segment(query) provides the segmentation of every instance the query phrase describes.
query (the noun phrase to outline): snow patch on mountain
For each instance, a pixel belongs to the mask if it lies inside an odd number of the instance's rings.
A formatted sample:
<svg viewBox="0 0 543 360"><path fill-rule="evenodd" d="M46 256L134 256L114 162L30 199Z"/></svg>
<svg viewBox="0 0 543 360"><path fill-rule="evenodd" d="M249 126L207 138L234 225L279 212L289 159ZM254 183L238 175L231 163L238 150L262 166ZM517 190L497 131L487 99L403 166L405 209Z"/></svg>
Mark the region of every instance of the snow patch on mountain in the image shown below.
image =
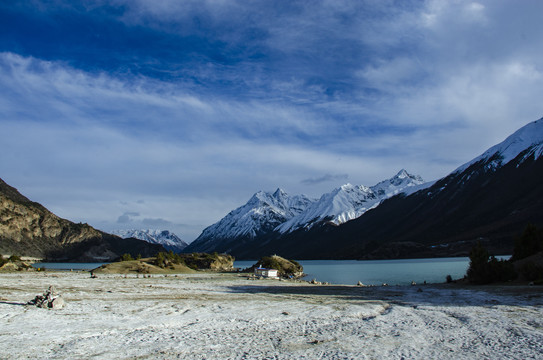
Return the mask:
<svg viewBox="0 0 543 360"><path fill-rule="evenodd" d="M308 205L316 201L303 195L290 196L281 189L278 189L272 194L268 192L260 191L254 194L246 204L232 211L218 222L205 229L195 242L196 243L214 238L221 239L227 238L246 237L253 238L260 234L271 231L278 225L288 220L304 211Z"/></svg>
<svg viewBox="0 0 543 360"><path fill-rule="evenodd" d="M487 167L492 168L500 167L508 163L517 157L521 153L526 152L521 162L533 156L537 160L543 153L543 118L524 126L508 137L502 142L492 147L476 158L456 169L453 173L460 173L464 171L472 165L481 161L488 162Z"/></svg>
<svg viewBox="0 0 543 360"><path fill-rule="evenodd" d="M175 252L179 252L189 245L185 242L175 234L167 230L159 230L147 229L143 230L133 229L128 230L115 230L110 233L119 236L123 238L134 238L146 241L150 243L162 245L165 249L174 251Z"/></svg>
<svg viewBox="0 0 543 360"><path fill-rule="evenodd" d="M367 211L378 206L383 200L404 192L415 187L419 190L423 189L424 180L419 176L410 175L406 170L402 169L398 174L371 187L360 185L345 184L329 193L322 195L318 201L313 203L301 214L279 225L276 230L282 233L290 232L300 228L310 228L318 223L326 222L338 225L359 217Z"/></svg>

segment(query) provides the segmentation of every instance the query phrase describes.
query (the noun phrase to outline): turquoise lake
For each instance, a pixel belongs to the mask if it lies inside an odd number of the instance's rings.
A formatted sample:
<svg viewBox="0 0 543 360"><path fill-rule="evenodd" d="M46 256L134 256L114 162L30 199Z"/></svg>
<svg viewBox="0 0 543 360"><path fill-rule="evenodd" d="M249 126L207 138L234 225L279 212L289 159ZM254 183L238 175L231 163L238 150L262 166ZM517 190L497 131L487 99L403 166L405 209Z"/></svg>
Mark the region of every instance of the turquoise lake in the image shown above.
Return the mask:
<svg viewBox="0 0 543 360"><path fill-rule="evenodd" d="M57 263L53 263L49 262L43 263L35 263L31 265L35 268L38 268L52 270L65 270L67 271L72 270L76 271L83 270L91 270L96 268L102 265L108 263L60 263L62 262Z"/></svg>
<svg viewBox="0 0 543 360"><path fill-rule="evenodd" d="M463 278L469 266L469 257L455 257L453 258L409 259L391 260L306 260L298 261L303 267L307 275L304 280L315 279L322 282L328 282L334 284L356 285L359 281L366 285L381 285L385 283L392 285L408 285L413 281L417 283L444 283L448 274L454 279ZM235 261L234 266L240 268L246 268L251 266L257 261ZM498 256L497 259L507 259L511 256Z"/></svg>
<svg viewBox="0 0 543 360"><path fill-rule="evenodd" d="M469 266L469 257L456 257L451 258L410 259L390 260L305 260L299 261L307 275L303 280L310 280L315 279L322 282L328 282L334 284L356 285L359 281L366 285L381 285L385 283L392 285L408 285L413 281L417 283L444 283L448 274L455 280L464 277ZM37 268L44 268L52 270L90 270L98 267L104 263L36 263L32 265ZM235 261L234 266L242 269L252 266L257 260L250 261ZM507 259L511 256L497 256L498 259Z"/></svg>

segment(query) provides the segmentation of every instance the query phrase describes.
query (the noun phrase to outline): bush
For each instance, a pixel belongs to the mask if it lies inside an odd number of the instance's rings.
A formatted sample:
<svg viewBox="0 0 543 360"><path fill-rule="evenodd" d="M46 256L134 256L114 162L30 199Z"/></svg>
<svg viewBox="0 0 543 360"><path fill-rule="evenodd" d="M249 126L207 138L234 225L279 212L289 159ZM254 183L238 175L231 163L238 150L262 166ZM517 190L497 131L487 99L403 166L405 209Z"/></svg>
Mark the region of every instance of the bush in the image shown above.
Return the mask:
<svg viewBox="0 0 543 360"><path fill-rule="evenodd" d="M467 272L468 279L471 283L480 284L486 284L494 282L507 281L515 279L517 275L511 262L506 260L498 260L493 256L490 257L486 249L479 242L470 250L470 265Z"/></svg>
<svg viewBox="0 0 543 360"><path fill-rule="evenodd" d="M540 265L534 264L533 262L530 262L523 264L519 270L522 275L526 280L530 281L534 281L543 280L543 267Z"/></svg>
<svg viewBox="0 0 543 360"><path fill-rule="evenodd" d="M446 278L446 282L448 283L452 283L453 281L453 280L451 275L447 275Z"/></svg>
<svg viewBox="0 0 543 360"><path fill-rule="evenodd" d="M8 261L12 262L21 261L21 257L17 255L11 255L8 259Z"/></svg>
<svg viewBox="0 0 543 360"><path fill-rule="evenodd" d="M175 254L171 250L167 253L161 252L157 253L157 254L155 258L154 264L162 268L170 267L170 268L175 264L182 264L183 260L179 254Z"/></svg>
<svg viewBox="0 0 543 360"><path fill-rule="evenodd" d="M130 261L134 260L131 255L132 254L126 253L122 255L121 254L120 261Z"/></svg>

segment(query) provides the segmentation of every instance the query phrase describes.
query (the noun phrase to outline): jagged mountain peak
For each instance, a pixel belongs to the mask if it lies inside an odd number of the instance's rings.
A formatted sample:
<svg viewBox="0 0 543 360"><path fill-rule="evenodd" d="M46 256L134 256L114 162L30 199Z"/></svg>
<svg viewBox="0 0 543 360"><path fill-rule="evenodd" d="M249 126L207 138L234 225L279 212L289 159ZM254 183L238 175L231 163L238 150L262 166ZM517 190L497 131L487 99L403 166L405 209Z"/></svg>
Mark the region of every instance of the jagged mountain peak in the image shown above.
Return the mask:
<svg viewBox="0 0 543 360"><path fill-rule="evenodd" d="M279 188L277 188L277 190L273 193L273 197L277 199L281 199L287 197L288 195L283 189Z"/></svg>
<svg viewBox="0 0 543 360"><path fill-rule="evenodd" d="M297 195L291 196L279 187L274 193L259 191L254 194L247 203L232 211L218 222L206 228L202 233L194 242L190 244L186 251L204 251L218 245L216 244L225 239L253 238L259 235L272 231L276 226L297 215L307 208L308 205L315 201L303 195Z"/></svg>
<svg viewBox="0 0 543 360"><path fill-rule="evenodd" d="M404 169L391 178L380 182L374 186L370 187L363 185L353 185L349 183L345 184L329 193L323 194L319 200L311 205L301 214L279 225L276 230L282 233L293 231L300 228L310 228L316 224L326 222L338 225L358 217L367 211L379 205L382 200L402 192L409 187L420 185L424 182L420 176L415 176L411 175Z"/></svg>

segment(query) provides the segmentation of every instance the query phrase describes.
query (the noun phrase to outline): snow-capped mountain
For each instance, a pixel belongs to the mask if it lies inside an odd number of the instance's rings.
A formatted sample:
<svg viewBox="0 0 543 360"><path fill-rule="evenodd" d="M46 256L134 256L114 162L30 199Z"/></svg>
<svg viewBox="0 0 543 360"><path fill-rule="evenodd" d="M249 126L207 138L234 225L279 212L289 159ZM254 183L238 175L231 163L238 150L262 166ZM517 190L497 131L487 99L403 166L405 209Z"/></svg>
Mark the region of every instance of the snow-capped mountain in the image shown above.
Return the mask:
<svg viewBox="0 0 543 360"><path fill-rule="evenodd" d="M403 169L392 178L382 181L375 185L370 187L362 185L355 185L347 184L335 189L331 192L323 195L318 201L311 204L305 211L289 220L279 225L276 230L282 233L293 231L300 228L304 228L308 229L316 224L325 222L339 225L353 219L357 218L369 210L379 205L381 201L415 187L419 190L424 181L420 176L413 176Z"/></svg>
<svg viewBox="0 0 543 360"><path fill-rule="evenodd" d="M464 171L474 164L480 162L485 162L487 169L491 169L503 166L508 163L523 152L523 157L518 162L522 162L531 157L538 159L543 153L543 118L542 118L523 127L508 137L502 142L492 147L476 158L456 169L453 173L459 173Z"/></svg>
<svg viewBox="0 0 543 360"><path fill-rule="evenodd" d="M260 191L254 194L246 204L232 211L218 222L206 228L202 233L194 242L190 244L186 251L205 251L216 246L218 242L223 242L229 240L242 238L249 239L271 232L280 224L299 214L307 208L314 200L310 199L304 195L300 195L290 196L281 189L277 189L273 194L268 192Z"/></svg>
<svg viewBox="0 0 543 360"><path fill-rule="evenodd" d="M166 230L154 230L148 229L144 230L132 229L130 230L117 230L110 232L113 234L119 236L123 238L134 238L146 241L150 243L162 245L165 249L170 250L174 252L180 252L189 245L186 243L175 234Z"/></svg>

